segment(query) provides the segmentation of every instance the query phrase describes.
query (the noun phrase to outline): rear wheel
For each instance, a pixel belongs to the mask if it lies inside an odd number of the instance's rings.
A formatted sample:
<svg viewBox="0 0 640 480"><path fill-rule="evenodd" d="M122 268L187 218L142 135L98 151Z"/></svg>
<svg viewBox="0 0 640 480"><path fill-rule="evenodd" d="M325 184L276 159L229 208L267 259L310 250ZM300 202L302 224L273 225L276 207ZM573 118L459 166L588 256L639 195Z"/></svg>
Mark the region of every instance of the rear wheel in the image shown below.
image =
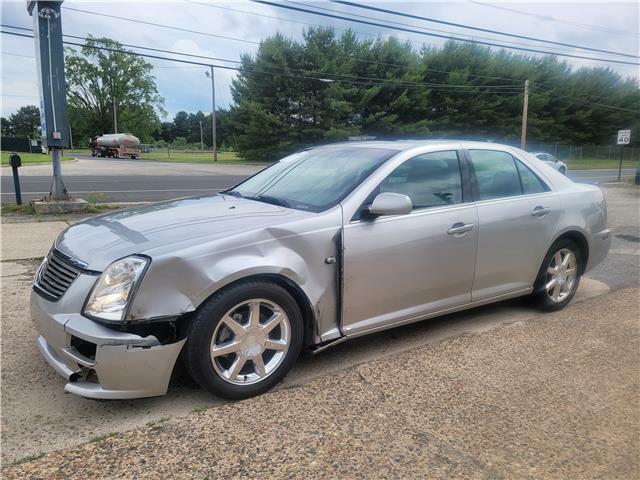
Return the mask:
<svg viewBox="0 0 640 480"><path fill-rule="evenodd" d="M232 399L247 398L267 391L279 382L295 363L301 349L303 336L303 322L299 307L294 299L284 288L266 281L249 281L236 284L220 292L207 301L198 311L191 325L185 350L186 365L191 375L202 387L219 396Z"/></svg>
<svg viewBox="0 0 640 480"><path fill-rule="evenodd" d="M543 262L534 286L533 298L542 310L558 310L564 308L571 300L575 294L579 285L581 276L580 271L582 259L579 249L575 243L568 239L563 239L556 242L550 249Z"/></svg>

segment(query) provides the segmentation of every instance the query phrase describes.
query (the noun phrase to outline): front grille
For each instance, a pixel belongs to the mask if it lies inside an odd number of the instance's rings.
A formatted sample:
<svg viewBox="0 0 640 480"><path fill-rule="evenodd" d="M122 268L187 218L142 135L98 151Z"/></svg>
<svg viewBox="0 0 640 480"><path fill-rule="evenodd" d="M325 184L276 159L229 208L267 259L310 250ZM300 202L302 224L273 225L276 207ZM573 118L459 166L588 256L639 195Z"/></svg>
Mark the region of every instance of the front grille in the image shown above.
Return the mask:
<svg viewBox="0 0 640 480"><path fill-rule="evenodd" d="M79 269L71 264L53 249L48 255L42 267L36 280L36 286L53 300L56 301L62 297L71 284L77 277L80 273Z"/></svg>

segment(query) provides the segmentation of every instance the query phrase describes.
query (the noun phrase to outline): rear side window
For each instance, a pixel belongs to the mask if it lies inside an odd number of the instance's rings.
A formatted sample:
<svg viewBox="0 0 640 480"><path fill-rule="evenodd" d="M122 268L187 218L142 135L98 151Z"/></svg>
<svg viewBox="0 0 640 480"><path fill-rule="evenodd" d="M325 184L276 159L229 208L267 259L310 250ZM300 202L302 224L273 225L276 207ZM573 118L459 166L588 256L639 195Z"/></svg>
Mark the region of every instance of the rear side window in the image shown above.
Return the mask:
<svg viewBox="0 0 640 480"><path fill-rule="evenodd" d="M540 193L548 191L548 187L527 167L521 162L516 160L516 164L518 172L519 173L522 185L522 190L525 195L530 194Z"/></svg>
<svg viewBox="0 0 640 480"><path fill-rule="evenodd" d="M443 151L419 155L406 161L390 174L380 185L379 193L389 192L398 193L406 195L411 199L414 209L462 203L462 189L459 163L456 151Z"/></svg>
<svg viewBox="0 0 640 480"><path fill-rule="evenodd" d="M509 154L501 151L485 150L469 150L470 158L476 174L480 200L486 200L521 195L522 191L519 175L513 157Z"/></svg>

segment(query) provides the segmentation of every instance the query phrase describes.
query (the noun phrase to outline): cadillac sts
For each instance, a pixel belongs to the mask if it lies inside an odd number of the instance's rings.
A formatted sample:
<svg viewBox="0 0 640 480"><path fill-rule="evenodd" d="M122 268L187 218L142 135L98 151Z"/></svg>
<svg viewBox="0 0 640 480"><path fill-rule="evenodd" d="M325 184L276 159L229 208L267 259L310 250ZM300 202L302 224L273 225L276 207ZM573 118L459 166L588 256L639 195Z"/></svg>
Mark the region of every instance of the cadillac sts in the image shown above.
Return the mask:
<svg viewBox="0 0 640 480"><path fill-rule="evenodd" d="M58 237L36 273L31 300L32 317L39 333L37 343L43 358L66 380L65 391L97 400L135 398L164 395L177 362L181 362L199 385L216 395L237 400L267 391L283 378L303 350L317 352L350 338L513 297L527 296L544 311L565 308L575 294L582 275L604 259L610 247L605 198L599 187L575 183L523 150L496 144L451 141L337 143L294 153L234 187L216 194L184 198L97 216L71 226Z"/></svg>

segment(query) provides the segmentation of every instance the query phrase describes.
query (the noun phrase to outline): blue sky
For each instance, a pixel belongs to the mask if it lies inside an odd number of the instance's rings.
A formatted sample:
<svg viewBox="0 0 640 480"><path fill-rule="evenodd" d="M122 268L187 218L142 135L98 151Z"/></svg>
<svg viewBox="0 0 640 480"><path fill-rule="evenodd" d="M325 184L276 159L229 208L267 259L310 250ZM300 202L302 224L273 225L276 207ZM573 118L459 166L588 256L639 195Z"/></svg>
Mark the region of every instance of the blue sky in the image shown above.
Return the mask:
<svg viewBox="0 0 640 480"><path fill-rule="evenodd" d="M96 36L108 36L120 42L237 60L241 54L255 52L260 40L279 31L293 38L299 38L307 23L333 26L338 32L351 26L361 36L392 35L415 42L416 48L425 41L439 46L440 40L430 40L423 36L390 30L380 31L376 28L276 8L244 1L183 1L93 2L65 0L63 6L169 25L239 39L233 40L165 29L63 9L63 29L66 34L85 36L90 33ZM638 34L640 17L639 2L495 2L487 5L480 1L465 0L456 2L367 2L386 8L499 30L638 55L640 47ZM33 40L15 38L2 34L0 49L2 53L2 116L7 115L23 105L38 103ZM180 110L193 111L211 109L211 85L203 67L186 67L172 62L149 60L153 65L159 89L170 117ZM25 1L4 1L1 7L2 24L31 27L32 21L26 11ZM216 70L216 96L219 107L227 107L232 102L229 87L235 72L227 70ZM639 77L638 67L608 64L583 60L568 60L572 66L593 65L608 66L625 76ZM311 1L306 4L389 19L387 16L323 1ZM396 21L467 35L469 31L396 17ZM493 35L476 33L477 37L498 38Z"/></svg>

